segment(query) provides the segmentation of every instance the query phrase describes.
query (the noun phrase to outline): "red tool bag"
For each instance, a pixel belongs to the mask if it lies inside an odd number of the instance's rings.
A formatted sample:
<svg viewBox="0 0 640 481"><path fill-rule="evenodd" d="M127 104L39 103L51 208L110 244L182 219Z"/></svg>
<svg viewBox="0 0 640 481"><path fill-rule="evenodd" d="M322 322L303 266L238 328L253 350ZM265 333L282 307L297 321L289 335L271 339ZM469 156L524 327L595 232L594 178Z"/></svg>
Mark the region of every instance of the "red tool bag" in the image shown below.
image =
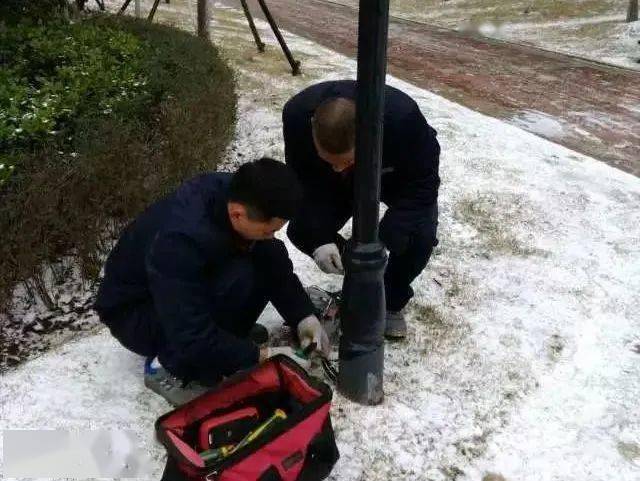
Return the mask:
<svg viewBox="0 0 640 481"><path fill-rule="evenodd" d="M281 355L273 358L252 370L237 374L222 383L213 390L162 416L156 422L156 433L168 452L168 459L162 481L318 481L327 477L339 456L329 415L332 392L328 385L310 378L303 369L287 357ZM225 456L213 461L204 459L207 450L214 448L226 449Z"/></svg>

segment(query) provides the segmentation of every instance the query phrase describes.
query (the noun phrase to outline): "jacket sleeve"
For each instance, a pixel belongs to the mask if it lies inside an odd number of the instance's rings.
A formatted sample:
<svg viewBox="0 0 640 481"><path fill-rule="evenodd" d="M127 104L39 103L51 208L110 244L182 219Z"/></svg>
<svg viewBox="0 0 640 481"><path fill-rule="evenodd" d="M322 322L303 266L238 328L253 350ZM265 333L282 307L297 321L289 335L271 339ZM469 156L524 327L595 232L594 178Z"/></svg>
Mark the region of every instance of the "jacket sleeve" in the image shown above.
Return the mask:
<svg viewBox="0 0 640 481"><path fill-rule="evenodd" d="M407 247L412 235L420 224L429 220L428 210L437 200L440 179L438 173L440 147L437 140L435 131L429 126L419 110L415 110L397 125L393 126L388 133L396 139L395 144L405 146L396 156L395 166L399 180L402 184L401 192L386 212L380 224L380 238L390 250L400 253Z"/></svg>
<svg viewBox="0 0 640 481"><path fill-rule="evenodd" d="M200 370L196 366L210 366L212 378L222 375L229 375L237 371L257 364L259 357L259 350L251 341L239 338L220 328L216 324L210 304L210 284L206 275L206 257L204 253L193 239L183 233L169 233L160 235L154 242L146 261L150 288L156 309L166 337L173 343L172 349L177 353L181 365L194 366L194 371Z"/></svg>
<svg viewBox="0 0 640 481"><path fill-rule="evenodd" d="M282 241L276 239L268 241L258 242L254 249L253 255L257 269L263 274L268 297L287 325L295 329L301 320L314 312L313 305L297 275L293 272L293 265L289 257L286 247Z"/></svg>
<svg viewBox="0 0 640 481"><path fill-rule="evenodd" d="M342 227L351 215L351 207L350 200L339 194L330 172L318 165L320 161L313 146L310 128L306 123L307 119L298 119L295 114L286 107L283 113L283 130L285 145L285 162L293 169L304 188L304 200L298 214L289 224L287 231L288 236L294 245L303 252L311 256L317 247L326 244L335 242L337 233Z"/></svg>

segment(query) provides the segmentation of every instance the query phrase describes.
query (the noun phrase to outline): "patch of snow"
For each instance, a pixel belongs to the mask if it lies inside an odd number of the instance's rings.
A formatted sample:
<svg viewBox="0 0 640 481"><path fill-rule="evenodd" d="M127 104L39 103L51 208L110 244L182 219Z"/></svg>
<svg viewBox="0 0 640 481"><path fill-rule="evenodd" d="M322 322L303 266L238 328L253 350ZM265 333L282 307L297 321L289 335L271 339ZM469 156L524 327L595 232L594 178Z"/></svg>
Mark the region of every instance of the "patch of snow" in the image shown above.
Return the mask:
<svg viewBox="0 0 640 481"><path fill-rule="evenodd" d="M514 30L534 29L545 28L555 28L560 27L565 28L597 24L607 22L624 22L626 17L625 15L615 14L613 15L602 15L580 18L574 18L555 21L539 22L529 22L507 23L501 24L506 33Z"/></svg>
<svg viewBox="0 0 640 481"><path fill-rule="evenodd" d="M640 22L626 23L623 16L605 15L554 22L538 23L517 23L500 25L494 32L486 35L504 40L527 43L549 50L585 58L618 66L636 70L640 69L640 46L638 42L640 38Z"/></svg>
<svg viewBox="0 0 640 481"><path fill-rule="evenodd" d="M533 110L525 110L513 116L510 120L511 123L547 138L560 139L565 135L562 123L556 118L542 112Z"/></svg>

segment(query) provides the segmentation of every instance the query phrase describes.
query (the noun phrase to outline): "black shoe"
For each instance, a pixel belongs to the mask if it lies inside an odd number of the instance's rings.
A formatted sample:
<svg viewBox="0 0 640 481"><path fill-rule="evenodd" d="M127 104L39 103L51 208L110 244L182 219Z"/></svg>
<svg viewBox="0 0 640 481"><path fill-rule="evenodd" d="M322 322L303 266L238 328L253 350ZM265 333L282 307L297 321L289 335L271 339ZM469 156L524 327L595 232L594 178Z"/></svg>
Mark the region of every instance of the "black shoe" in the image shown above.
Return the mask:
<svg viewBox="0 0 640 481"><path fill-rule="evenodd" d="M387 311L386 314L385 337L391 340L401 340L406 338L407 334L407 327L406 320L403 310L399 311Z"/></svg>

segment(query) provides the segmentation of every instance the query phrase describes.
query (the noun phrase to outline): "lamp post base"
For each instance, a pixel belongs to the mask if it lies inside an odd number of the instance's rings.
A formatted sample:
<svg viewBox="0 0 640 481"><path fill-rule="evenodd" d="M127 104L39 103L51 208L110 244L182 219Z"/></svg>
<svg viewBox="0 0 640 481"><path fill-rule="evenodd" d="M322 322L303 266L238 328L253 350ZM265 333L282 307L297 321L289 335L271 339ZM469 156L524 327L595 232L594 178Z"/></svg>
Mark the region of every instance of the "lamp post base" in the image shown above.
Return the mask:
<svg viewBox="0 0 640 481"><path fill-rule="evenodd" d="M376 405L382 403L384 397L383 386L384 344L380 345L372 351L363 351L356 346L344 346L341 341L338 381L338 389L341 394L353 401L365 405Z"/></svg>
<svg viewBox="0 0 640 481"><path fill-rule="evenodd" d="M343 300L341 310L341 324L342 336L340 340L339 357L338 390L348 398L361 404L372 405L381 403L383 399L384 344L385 310L384 273L387 260L383 247L378 241L373 243L357 244L347 251L346 260L346 274L343 287Z"/></svg>

